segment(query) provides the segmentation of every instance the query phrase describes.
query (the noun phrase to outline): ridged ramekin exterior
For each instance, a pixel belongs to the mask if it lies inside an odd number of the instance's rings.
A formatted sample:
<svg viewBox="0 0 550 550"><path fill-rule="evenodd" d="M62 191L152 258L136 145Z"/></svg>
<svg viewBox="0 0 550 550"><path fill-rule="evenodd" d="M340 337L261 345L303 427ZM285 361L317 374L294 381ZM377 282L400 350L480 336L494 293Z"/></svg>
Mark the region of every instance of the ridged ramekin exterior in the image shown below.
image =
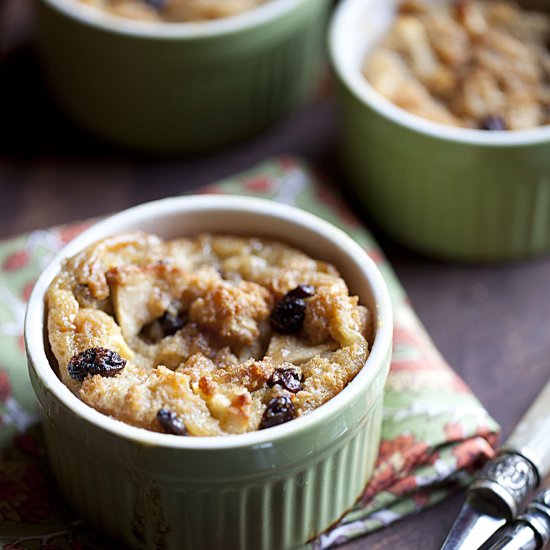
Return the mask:
<svg viewBox="0 0 550 550"><path fill-rule="evenodd" d="M53 91L60 104L79 124L103 138L134 148L163 152L206 150L246 138L270 126L308 98L317 82L323 55L323 38L330 0L298 0L292 8L263 23L216 35L171 37L135 36L83 23L54 7L46 0L39 2L39 44L45 70Z"/></svg>
<svg viewBox="0 0 550 550"><path fill-rule="evenodd" d="M533 143L525 145L492 146L472 145L440 139L409 129L386 118L356 97L345 84L341 84L340 92L343 163L354 191L377 223L395 239L428 255L455 260L486 261L517 259L550 252L550 143Z"/></svg>
<svg viewBox="0 0 550 550"><path fill-rule="evenodd" d="M82 517L115 539L135 548L178 548L201 549L224 548L248 550L281 550L301 547L310 539L333 524L359 497L373 469L379 445L382 411L383 387L389 366L390 354L389 349L383 368L366 392L339 415L307 432L263 448L215 451L209 450L196 451L155 448L115 437L107 432L92 427L52 397L39 381L31 367L31 379L39 400L41 416L52 469L68 502Z"/></svg>
<svg viewBox="0 0 550 550"><path fill-rule="evenodd" d="M69 503L82 517L115 539L135 548L283 550L301 547L340 518L361 494L372 471L379 446L383 393L390 362L392 333L392 311L388 290L375 264L358 244L327 222L296 208L259 199L225 196L190 196L161 200L136 207L101 221L74 239L44 271L36 283L28 303L25 325L25 338L31 382L37 396L53 471ZM282 241L338 266L350 289L372 313L375 333L369 356L363 368L341 392L319 408L284 425L245 434L223 437L179 437L135 428L99 413L79 400L56 376L48 349L44 296L64 260L102 237L137 229L154 232L167 239L201 232L259 234Z"/></svg>
<svg viewBox="0 0 550 550"><path fill-rule="evenodd" d="M398 12L400 0L342 0L335 11L329 30L329 47L332 64L339 81L338 94L340 111L342 163L351 186L375 222L396 240L425 254L446 259L473 261L493 261L517 259L550 252L550 126L518 131L485 131L439 124L410 113L387 100L371 86L363 73L365 59L389 30Z"/></svg>

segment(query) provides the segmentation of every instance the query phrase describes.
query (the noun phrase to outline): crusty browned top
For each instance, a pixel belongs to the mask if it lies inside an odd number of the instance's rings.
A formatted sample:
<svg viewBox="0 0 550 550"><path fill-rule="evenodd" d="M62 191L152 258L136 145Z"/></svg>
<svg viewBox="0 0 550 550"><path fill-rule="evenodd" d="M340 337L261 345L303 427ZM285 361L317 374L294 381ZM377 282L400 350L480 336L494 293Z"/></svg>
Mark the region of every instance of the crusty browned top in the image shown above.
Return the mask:
<svg viewBox="0 0 550 550"><path fill-rule="evenodd" d="M283 244L262 239L207 235L166 241L152 235L137 232L105 238L67 261L47 292L48 332L51 348L57 360L61 380L86 403L101 412L138 427L170 433L170 417L183 424L187 435L218 435L242 433L275 425L314 410L342 390L363 366L368 355L367 335L371 332L369 311L348 294L347 286L334 267ZM101 347L119 355L123 360L114 375L90 374L76 376L74 366L83 352Z"/></svg>

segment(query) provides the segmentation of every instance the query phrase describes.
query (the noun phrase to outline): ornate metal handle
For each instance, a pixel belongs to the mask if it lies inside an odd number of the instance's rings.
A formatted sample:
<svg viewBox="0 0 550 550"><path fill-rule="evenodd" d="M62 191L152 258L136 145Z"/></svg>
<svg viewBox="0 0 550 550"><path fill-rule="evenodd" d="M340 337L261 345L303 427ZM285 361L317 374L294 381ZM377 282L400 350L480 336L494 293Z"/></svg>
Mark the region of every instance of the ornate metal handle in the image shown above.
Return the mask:
<svg viewBox="0 0 550 550"><path fill-rule="evenodd" d="M550 540L550 488L540 492L529 505L524 513L518 518L519 520L527 523L535 532L538 538L539 548L543 548Z"/></svg>
<svg viewBox="0 0 550 550"><path fill-rule="evenodd" d="M510 520L516 517L518 513L522 508L527 496L538 486L540 480L536 469L531 462L518 453L506 452L487 464L471 487L471 492L489 501L497 507L500 514Z"/></svg>
<svg viewBox="0 0 550 550"><path fill-rule="evenodd" d="M544 479L550 472L550 381L548 381L536 399L515 429L513 433L503 446L504 452L513 452L518 453L528 459L537 469L540 479Z"/></svg>

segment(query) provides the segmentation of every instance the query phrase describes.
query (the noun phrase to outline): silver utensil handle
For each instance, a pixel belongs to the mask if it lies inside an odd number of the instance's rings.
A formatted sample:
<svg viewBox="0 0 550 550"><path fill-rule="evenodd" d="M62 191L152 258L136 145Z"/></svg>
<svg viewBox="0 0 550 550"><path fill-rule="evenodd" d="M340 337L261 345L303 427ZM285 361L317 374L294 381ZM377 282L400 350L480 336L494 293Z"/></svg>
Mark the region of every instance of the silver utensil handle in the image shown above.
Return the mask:
<svg viewBox="0 0 550 550"><path fill-rule="evenodd" d="M513 451L527 458L535 467L540 480L544 479L550 472L550 379L544 388L522 419L512 434L503 447L503 451Z"/></svg>
<svg viewBox="0 0 550 550"><path fill-rule="evenodd" d="M533 501L529 504L525 513L519 516L516 521L503 527L496 532L486 544L482 545L481 550L541 550L550 540L550 489L545 489L535 497Z"/></svg>
<svg viewBox="0 0 550 550"><path fill-rule="evenodd" d="M498 513L510 520L514 518L520 512L527 497L540 483L550 471L550 380L517 426L512 435L504 445L499 455L485 466L471 486L471 492L476 495L493 504Z"/></svg>
<svg viewBox="0 0 550 550"><path fill-rule="evenodd" d="M510 522L522 510L527 497L540 483L540 479L536 470L532 463L521 455L514 452L504 452L486 464L470 487L470 492L474 497L478 497L491 505L495 514L505 518Z"/></svg>
<svg viewBox="0 0 550 550"><path fill-rule="evenodd" d="M532 529L536 536L539 545L538 548L543 548L550 540L550 487L539 493L528 506L524 514L520 515L518 520L528 525Z"/></svg>

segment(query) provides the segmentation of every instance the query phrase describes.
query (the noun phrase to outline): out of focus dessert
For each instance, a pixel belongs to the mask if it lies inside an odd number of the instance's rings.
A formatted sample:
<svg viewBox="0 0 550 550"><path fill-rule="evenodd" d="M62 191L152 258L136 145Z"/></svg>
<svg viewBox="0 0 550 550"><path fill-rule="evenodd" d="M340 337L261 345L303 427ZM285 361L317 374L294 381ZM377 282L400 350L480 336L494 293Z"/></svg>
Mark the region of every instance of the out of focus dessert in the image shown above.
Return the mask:
<svg viewBox="0 0 550 550"><path fill-rule="evenodd" d="M254 8L268 0L79 0L121 17L141 20L174 22L197 21L222 18L238 14Z"/></svg>
<svg viewBox="0 0 550 550"><path fill-rule="evenodd" d="M261 239L209 234L167 241L146 233L130 233L111 237L95 243L67 261L47 293L48 337L61 379L80 399L104 414L145 429L178 435L209 436L235 434L276 426L313 411L340 392L360 371L368 357L372 315L350 292L335 268L285 244Z"/></svg>
<svg viewBox="0 0 550 550"><path fill-rule="evenodd" d="M547 14L523 9L516 3L505 0L450 0L430 3L420 0L406 0L401 4L393 25L380 44L365 59L363 73L375 90L396 105L414 114L439 123L460 127L490 130L521 130L550 124L550 18Z"/></svg>

